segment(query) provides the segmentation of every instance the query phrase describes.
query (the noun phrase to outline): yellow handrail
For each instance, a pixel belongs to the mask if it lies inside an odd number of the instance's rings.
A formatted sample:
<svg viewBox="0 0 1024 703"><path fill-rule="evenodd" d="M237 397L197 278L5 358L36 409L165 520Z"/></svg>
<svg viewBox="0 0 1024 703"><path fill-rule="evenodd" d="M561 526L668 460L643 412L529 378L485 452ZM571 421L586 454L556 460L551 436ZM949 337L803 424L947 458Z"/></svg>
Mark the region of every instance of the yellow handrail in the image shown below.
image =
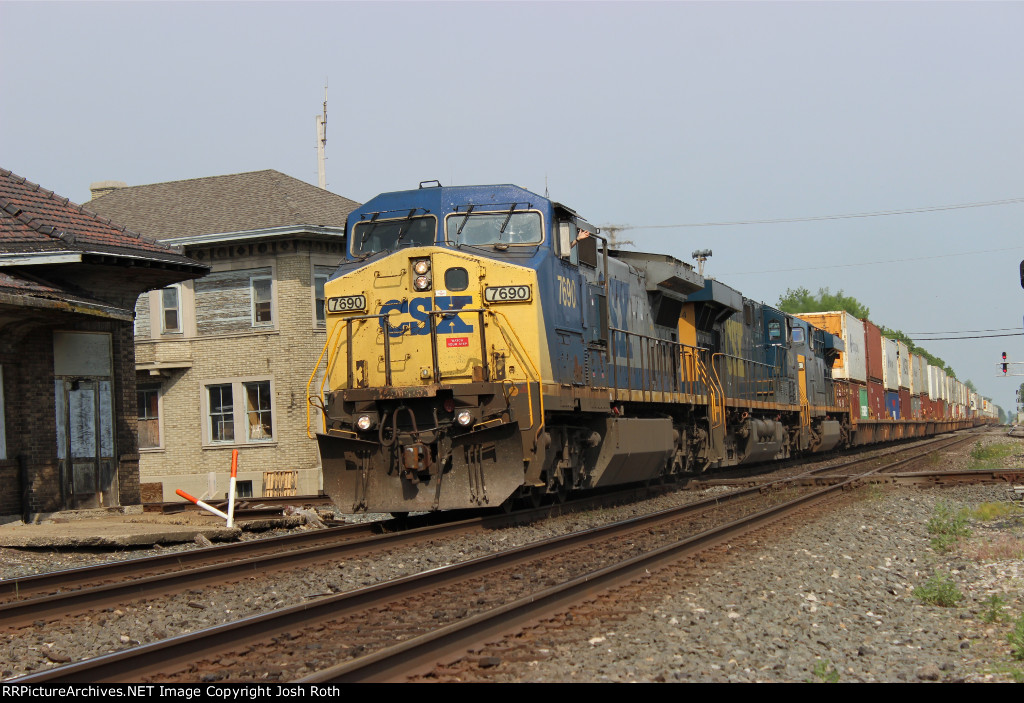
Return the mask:
<svg viewBox="0 0 1024 703"><path fill-rule="evenodd" d="M496 326L503 337L508 348L520 363L522 366L525 357L526 364L540 387L541 383L541 377L535 363L526 350L526 348L504 313L491 309L485 311L495 318ZM532 429L534 425L532 394L529 381L527 387L530 424L526 429ZM543 419L544 413L543 392L539 392L539 407L541 419L537 432L537 437L544 425ZM517 350L515 345L509 338L503 326L499 323L498 316L504 319L521 350Z"/></svg>
<svg viewBox="0 0 1024 703"><path fill-rule="evenodd" d="M313 399L309 391L320 365L327 350L336 333L348 324L348 320L342 320L337 324L327 336L324 346L308 381L306 387L306 396L307 400L306 411L306 433L308 438L315 439L310 432L310 425L311 421L310 412L310 406L313 405ZM321 399L321 408L324 431L326 431L326 409L323 405ZM321 395L328 376L326 368L324 378L321 384Z"/></svg>

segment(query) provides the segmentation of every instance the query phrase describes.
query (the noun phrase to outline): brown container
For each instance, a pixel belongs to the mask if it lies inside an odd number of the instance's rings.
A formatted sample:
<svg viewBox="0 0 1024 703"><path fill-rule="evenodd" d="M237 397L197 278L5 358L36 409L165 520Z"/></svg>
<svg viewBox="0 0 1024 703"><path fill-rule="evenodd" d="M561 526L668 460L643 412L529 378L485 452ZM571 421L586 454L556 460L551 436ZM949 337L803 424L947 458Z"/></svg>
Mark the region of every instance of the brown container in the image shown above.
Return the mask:
<svg viewBox="0 0 1024 703"><path fill-rule="evenodd" d="M934 417L932 409L932 402L927 393L922 393L920 397L921 407L921 419L933 419Z"/></svg>
<svg viewBox="0 0 1024 703"><path fill-rule="evenodd" d="M866 319L863 320L865 331L865 352L867 363L867 372L868 380L881 382L883 380L884 366L882 355L882 336L878 327ZM884 413L880 416L884 417Z"/></svg>
<svg viewBox="0 0 1024 703"><path fill-rule="evenodd" d="M887 417L885 405L885 392L883 387L881 381L877 381L869 380L867 384L868 394L868 417L871 419L883 419Z"/></svg>
<svg viewBox="0 0 1024 703"><path fill-rule="evenodd" d="M912 413L911 397L910 390L901 388L899 391L900 409L900 418L905 419L917 419Z"/></svg>

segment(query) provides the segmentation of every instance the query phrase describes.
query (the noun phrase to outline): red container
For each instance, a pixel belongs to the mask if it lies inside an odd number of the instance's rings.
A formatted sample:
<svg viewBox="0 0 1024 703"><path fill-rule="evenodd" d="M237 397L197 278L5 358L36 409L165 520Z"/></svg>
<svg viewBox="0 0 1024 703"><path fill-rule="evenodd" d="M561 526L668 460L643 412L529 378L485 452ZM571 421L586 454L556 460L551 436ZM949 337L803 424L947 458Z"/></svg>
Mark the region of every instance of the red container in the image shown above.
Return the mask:
<svg viewBox="0 0 1024 703"><path fill-rule="evenodd" d="M899 390L900 408L900 418L905 419L915 419L911 411L912 406L911 403L911 397L909 388L906 389L902 388Z"/></svg>
<svg viewBox="0 0 1024 703"><path fill-rule="evenodd" d="M867 384L868 394L868 417L871 419L883 419L887 417L885 402L885 392L882 383L878 381L869 380Z"/></svg>
<svg viewBox="0 0 1024 703"><path fill-rule="evenodd" d="M878 327L866 319L863 320L865 331L865 352L867 363L867 375L870 383L872 380L880 382L883 380L882 336ZM880 417L885 417L883 413Z"/></svg>
<svg viewBox="0 0 1024 703"><path fill-rule="evenodd" d="M927 394L928 393L922 393L920 397L921 403L921 419L933 419L934 415L933 416L932 402Z"/></svg>

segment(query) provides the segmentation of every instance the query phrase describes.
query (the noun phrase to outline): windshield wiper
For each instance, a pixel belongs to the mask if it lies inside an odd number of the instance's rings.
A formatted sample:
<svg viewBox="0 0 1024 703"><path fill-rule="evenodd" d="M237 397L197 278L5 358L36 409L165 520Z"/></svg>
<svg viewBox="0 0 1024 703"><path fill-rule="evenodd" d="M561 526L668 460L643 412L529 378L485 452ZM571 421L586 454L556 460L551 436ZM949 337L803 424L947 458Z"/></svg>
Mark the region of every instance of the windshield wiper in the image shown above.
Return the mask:
<svg viewBox="0 0 1024 703"><path fill-rule="evenodd" d="M511 216L519 203L513 203L506 217L499 230L499 234L503 234L508 223L509 223Z"/></svg>
<svg viewBox="0 0 1024 703"><path fill-rule="evenodd" d="M461 235L463 229L467 223L470 215L475 207L476 206L471 204L468 208L462 222L458 228L456 234L457 237Z"/></svg>
<svg viewBox="0 0 1024 703"><path fill-rule="evenodd" d="M400 226L398 234L396 240L396 247L402 240L406 235L405 228L406 226L412 218L418 208L412 208L406 218L404 223Z"/></svg>

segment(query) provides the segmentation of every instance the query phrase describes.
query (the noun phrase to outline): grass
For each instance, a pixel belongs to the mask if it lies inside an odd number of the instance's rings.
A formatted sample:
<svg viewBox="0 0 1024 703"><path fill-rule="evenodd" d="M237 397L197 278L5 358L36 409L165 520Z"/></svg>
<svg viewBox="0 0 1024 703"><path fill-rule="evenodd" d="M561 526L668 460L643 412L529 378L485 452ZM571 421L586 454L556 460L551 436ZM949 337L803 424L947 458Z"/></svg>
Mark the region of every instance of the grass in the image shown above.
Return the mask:
<svg viewBox="0 0 1024 703"><path fill-rule="evenodd" d="M984 622L991 623L997 622L1002 619L1005 615L1003 611L1007 601L999 595L993 594L981 604L986 608L982 612L980 617Z"/></svg>
<svg viewBox="0 0 1024 703"><path fill-rule="evenodd" d="M1015 622L1013 628L1008 636L1008 640L1011 646L1011 652L1014 659L1024 661L1024 615L1020 615Z"/></svg>
<svg viewBox="0 0 1024 703"><path fill-rule="evenodd" d="M936 574L923 584L915 588L911 594L926 604L947 607L954 607L963 599L963 595L950 578L942 575Z"/></svg>
<svg viewBox="0 0 1024 703"><path fill-rule="evenodd" d="M1013 559L1024 559L1024 538L1004 534L993 539L967 545L962 548L965 557L975 561L995 561Z"/></svg>
<svg viewBox="0 0 1024 703"><path fill-rule="evenodd" d="M986 502L979 505L970 511L970 517L980 521L989 521L1014 516L1021 515L1020 511L1017 507L1006 501L1000 502Z"/></svg>
<svg viewBox="0 0 1024 703"><path fill-rule="evenodd" d="M805 680L806 683L837 683L840 679L839 673L829 660L818 659L815 664L812 673L813 677Z"/></svg>
<svg viewBox="0 0 1024 703"><path fill-rule="evenodd" d="M961 537L970 536L971 532L967 525L969 511L965 508L956 509L948 503L940 502L936 505L934 514L927 524L927 531L934 536L930 544L936 551L945 552Z"/></svg>
<svg viewBox="0 0 1024 703"><path fill-rule="evenodd" d="M972 463L970 468L979 468L996 463L1012 455L1015 449L1015 445L1008 443L999 443L984 445L979 440L971 452Z"/></svg>

